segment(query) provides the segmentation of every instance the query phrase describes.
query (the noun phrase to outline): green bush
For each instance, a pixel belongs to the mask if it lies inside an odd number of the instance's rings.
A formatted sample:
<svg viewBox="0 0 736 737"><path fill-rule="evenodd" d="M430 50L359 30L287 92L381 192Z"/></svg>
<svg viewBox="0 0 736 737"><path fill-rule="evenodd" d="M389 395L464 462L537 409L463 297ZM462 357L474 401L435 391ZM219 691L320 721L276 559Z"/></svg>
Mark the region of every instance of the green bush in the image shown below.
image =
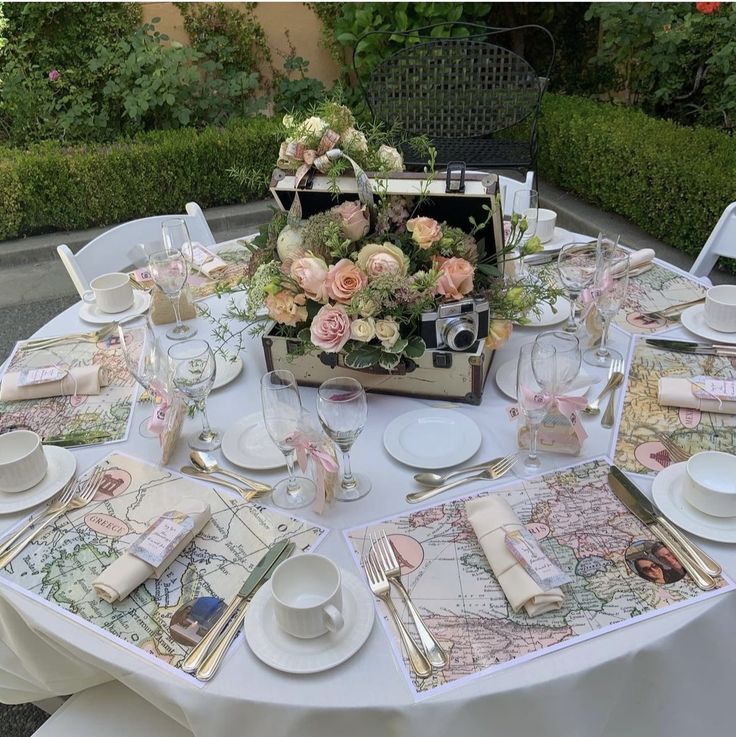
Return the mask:
<svg viewBox="0 0 736 737"><path fill-rule="evenodd" d="M713 129L684 127L671 122L653 118L637 110L577 97L548 94L544 99L540 130L538 171L541 177L609 211L622 215L655 237L693 256L698 254L725 207L736 198L736 143L729 135Z"/></svg>
<svg viewBox="0 0 736 737"><path fill-rule="evenodd" d="M204 207L230 204L261 197L267 193L265 184L272 170L280 142L279 123L263 118L235 121L226 128L185 129L147 133L127 142L104 145L61 146L51 142L35 145L27 150L0 148L0 240L56 230L69 230L108 225L150 215L182 211L187 201L194 200ZM259 173L241 186L227 171L234 167Z"/></svg>

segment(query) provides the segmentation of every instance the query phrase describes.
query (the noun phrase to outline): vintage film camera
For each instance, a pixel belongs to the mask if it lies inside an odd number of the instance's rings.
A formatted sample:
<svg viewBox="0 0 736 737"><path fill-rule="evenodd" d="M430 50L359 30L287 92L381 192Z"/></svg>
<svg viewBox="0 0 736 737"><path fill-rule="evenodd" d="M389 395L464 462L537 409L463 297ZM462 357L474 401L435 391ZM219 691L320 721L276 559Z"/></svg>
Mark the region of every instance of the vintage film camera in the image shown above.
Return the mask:
<svg viewBox="0 0 736 737"><path fill-rule="evenodd" d="M472 348L477 340L487 337L489 326L489 308L487 300L475 298L467 298L462 300L440 305L436 311L422 313L420 319L419 334L429 349L442 348L447 348L453 351L466 351Z"/></svg>

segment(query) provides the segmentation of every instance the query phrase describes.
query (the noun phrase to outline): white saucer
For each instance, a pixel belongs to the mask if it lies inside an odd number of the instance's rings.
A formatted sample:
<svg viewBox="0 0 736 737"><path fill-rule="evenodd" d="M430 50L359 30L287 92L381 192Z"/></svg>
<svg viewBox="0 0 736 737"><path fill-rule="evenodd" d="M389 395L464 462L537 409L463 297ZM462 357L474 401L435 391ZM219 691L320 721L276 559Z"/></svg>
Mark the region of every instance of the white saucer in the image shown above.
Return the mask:
<svg viewBox="0 0 736 737"><path fill-rule="evenodd" d="M129 309L116 313L107 313L100 311L96 305L82 302L79 311L79 317L84 321L95 324L106 324L144 313L149 307L151 303L151 297L148 292L136 289L134 291L134 303Z"/></svg>
<svg viewBox="0 0 736 737"><path fill-rule="evenodd" d="M219 354L215 355L216 367L216 375L212 390L218 389L228 384L238 377L243 368L243 362L241 357L237 356L235 361L231 361Z"/></svg>
<svg viewBox="0 0 736 737"><path fill-rule="evenodd" d="M553 312L553 306L546 303L542 303L540 315L538 316L532 309L526 314L527 321L520 326L524 327L541 327L555 325L567 320L570 314L570 304L568 299L564 297L558 297L554 304L554 308L558 311Z"/></svg>
<svg viewBox="0 0 736 737"><path fill-rule="evenodd" d="M502 364L496 372L495 379L499 389L506 395L514 400L517 398L516 393L516 374L518 362L518 358L514 358ZM571 396L583 396L592 385L598 380L582 371L575 379L564 394Z"/></svg>
<svg viewBox="0 0 736 737"><path fill-rule="evenodd" d="M574 242L582 242L586 241L580 236L575 236L569 231L559 227L555 227L552 239L542 244L544 251L558 249L567 243Z"/></svg>
<svg viewBox="0 0 736 737"><path fill-rule="evenodd" d="M306 674L324 671L343 663L360 649L370 634L375 616L373 598L366 586L354 575L342 570L342 581L344 626L336 633L329 632L319 638L305 639L296 638L282 631L275 619L270 582L266 583L253 598L249 606L244 625L246 640L254 654L267 665L284 672L298 674Z"/></svg>
<svg viewBox="0 0 736 737"><path fill-rule="evenodd" d="M54 496L74 475L76 468L76 458L73 453L65 448L54 446L43 446L48 464L47 472L42 480L37 484L29 489L22 492L8 493L0 492L0 515L13 513L32 508Z"/></svg>
<svg viewBox="0 0 736 737"><path fill-rule="evenodd" d="M259 411L240 419L225 432L222 438L221 449L225 457L232 463L243 468L261 470L280 468L286 465L285 456L272 441L264 425L263 416Z"/></svg>
<svg viewBox="0 0 736 737"><path fill-rule="evenodd" d="M686 482L687 484L686 462L671 465L662 470L655 478L652 487L652 495L656 504L664 516L683 529L702 538L714 541L732 543L736 542L736 517L719 517L708 515L692 506L685 498Z"/></svg>
<svg viewBox="0 0 736 737"><path fill-rule="evenodd" d="M682 312L680 319L683 326L688 330L697 336L717 343L736 344L736 332L723 332L712 329L705 323L704 308L704 304L698 304L693 306Z"/></svg>
<svg viewBox="0 0 736 737"><path fill-rule="evenodd" d="M395 459L410 466L422 469L438 469L456 465L465 461L476 453L481 444L482 438L481 433L476 423L458 411L443 409L420 409L403 414L396 418L386 427L383 437L384 447Z"/></svg>

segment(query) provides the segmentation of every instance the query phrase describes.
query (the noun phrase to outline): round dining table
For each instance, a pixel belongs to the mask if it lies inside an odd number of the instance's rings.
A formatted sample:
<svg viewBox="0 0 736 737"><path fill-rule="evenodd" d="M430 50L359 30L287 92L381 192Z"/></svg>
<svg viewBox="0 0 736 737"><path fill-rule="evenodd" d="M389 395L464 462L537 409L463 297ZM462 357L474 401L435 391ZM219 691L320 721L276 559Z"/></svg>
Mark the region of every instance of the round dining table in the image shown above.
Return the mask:
<svg viewBox="0 0 736 737"><path fill-rule="evenodd" d="M0 702L17 703L74 693L114 679L122 683L198 737L327 737L444 737L450 733L467 737L644 737L734 733L729 703L736 651L732 628L736 619L736 595L729 593L668 612L473 679L417 701L395 659L385 630L376 622L364 646L346 662L322 673L289 675L261 663L240 635L215 677L202 687L190 683L51 606L3 584L0 574ZM505 412L511 401L500 392L494 380L495 368L515 356L521 344L532 339L541 328L515 327L510 341L496 352L480 406L371 393L368 398L368 421L351 454L354 469L371 477L372 489L366 497L352 503L332 503L321 515L306 507L295 514L330 530L317 551L361 578L341 531L408 511L406 493L416 488L413 469L394 460L383 447L383 432L392 418L422 407L450 406L475 422L482 432L482 444L470 463L497 457L516 450L516 427ZM259 337L251 339L242 353L245 368L236 380L209 395L208 412L212 426L223 432L240 418L260 410L259 379L267 369ZM78 470L87 469L115 449L156 465L162 453L157 440L141 436L137 429L151 407L137 403L126 442L74 449ZM588 434L579 461L612 455L613 433L601 427L600 416L583 419ZM79 303L52 320L35 335L48 336L90 329L79 317ZM736 547L697 539L698 543L723 565L725 572L736 576ZM514 482L513 473L505 477L451 490L442 500ZM632 337L614 326L610 343L626 355ZM187 463L189 450L182 438L168 466L174 470ZM245 473L271 484L284 476L284 469ZM571 465L570 456L545 456L546 469ZM590 397L606 382L606 370L585 367L597 380ZM303 405L315 409L316 389L301 388ZM226 308L227 298L210 297L208 303L215 316ZM0 517L1 534L28 513ZM210 337L211 323L197 317L198 337ZM184 432L194 432L200 420L186 419ZM687 332L678 325L666 335L685 338ZM222 466L238 471L217 452ZM648 493L650 479L641 484Z"/></svg>

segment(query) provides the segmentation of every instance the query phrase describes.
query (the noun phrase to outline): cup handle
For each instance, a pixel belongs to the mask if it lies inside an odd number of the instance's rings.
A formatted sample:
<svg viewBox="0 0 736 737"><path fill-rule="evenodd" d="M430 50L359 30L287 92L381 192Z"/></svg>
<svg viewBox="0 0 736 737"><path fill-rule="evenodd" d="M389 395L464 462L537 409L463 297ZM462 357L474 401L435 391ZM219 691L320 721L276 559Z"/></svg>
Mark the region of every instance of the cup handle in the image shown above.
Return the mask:
<svg viewBox="0 0 736 737"><path fill-rule="evenodd" d="M90 304L94 304L96 301L94 292L91 290L86 290L82 296L82 300L86 303Z"/></svg>
<svg viewBox="0 0 736 737"><path fill-rule="evenodd" d="M344 620L342 614L334 605L329 604L323 608L324 623L328 630L332 632L336 632L342 628L344 624Z"/></svg>

